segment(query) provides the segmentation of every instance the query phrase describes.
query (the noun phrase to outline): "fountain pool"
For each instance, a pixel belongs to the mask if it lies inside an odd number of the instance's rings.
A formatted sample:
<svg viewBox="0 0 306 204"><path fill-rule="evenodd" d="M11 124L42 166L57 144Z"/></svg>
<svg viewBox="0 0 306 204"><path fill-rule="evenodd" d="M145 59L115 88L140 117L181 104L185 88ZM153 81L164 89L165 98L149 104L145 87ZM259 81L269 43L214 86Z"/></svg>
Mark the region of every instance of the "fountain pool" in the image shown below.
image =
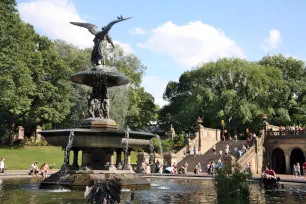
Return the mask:
<svg viewBox="0 0 306 204"><path fill-rule="evenodd" d="M286 184L286 188L285 191L271 191L265 192L260 189L256 183L252 184L252 189L250 199L249 201L245 201L222 199L218 199L213 188L213 184L211 180L172 179L150 179L151 187L147 189L135 189L135 199L133 203L156 203L160 204L167 203L227 203L225 204L254 203L305 203L306 197L306 185L298 185L290 186ZM9 180L0 181L0 204L9 204L14 203L23 204L34 203L42 204L46 203L51 204L83 204L88 203L86 198L85 200L83 196L83 191L75 191L66 189L58 190L48 190L39 188L39 184L40 180L30 179L13 179ZM121 194L122 201L127 201L133 190L123 188Z"/></svg>

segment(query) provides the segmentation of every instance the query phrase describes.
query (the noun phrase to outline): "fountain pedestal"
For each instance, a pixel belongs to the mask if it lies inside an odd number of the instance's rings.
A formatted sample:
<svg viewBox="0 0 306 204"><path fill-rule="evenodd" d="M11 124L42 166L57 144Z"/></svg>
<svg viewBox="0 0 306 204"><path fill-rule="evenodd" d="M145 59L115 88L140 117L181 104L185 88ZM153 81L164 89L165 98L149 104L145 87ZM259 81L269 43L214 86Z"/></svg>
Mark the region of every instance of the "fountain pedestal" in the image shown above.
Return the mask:
<svg viewBox="0 0 306 204"><path fill-rule="evenodd" d="M92 129L96 128L113 129L118 129L117 122L111 119L105 119L93 118L89 118L81 121L81 126L79 127L84 128Z"/></svg>

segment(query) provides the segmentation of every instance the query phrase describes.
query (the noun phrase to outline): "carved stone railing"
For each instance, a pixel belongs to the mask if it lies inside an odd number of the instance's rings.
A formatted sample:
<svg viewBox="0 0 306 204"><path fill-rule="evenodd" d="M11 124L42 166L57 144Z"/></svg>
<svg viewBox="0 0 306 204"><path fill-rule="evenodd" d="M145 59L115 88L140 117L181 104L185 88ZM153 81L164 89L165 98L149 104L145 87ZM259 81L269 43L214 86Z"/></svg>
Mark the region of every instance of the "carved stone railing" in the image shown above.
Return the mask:
<svg viewBox="0 0 306 204"><path fill-rule="evenodd" d="M190 142L189 145L185 145L182 149L177 152L176 155L179 157L184 157L187 152L189 152L189 146L191 146L193 148L195 144L198 144L198 137L193 138Z"/></svg>
<svg viewBox="0 0 306 204"><path fill-rule="evenodd" d="M247 162L249 162L255 153L255 145L254 145L249 149L247 149L249 150L245 153L237 160L238 164L242 165L242 166L246 165Z"/></svg>
<svg viewBox="0 0 306 204"><path fill-rule="evenodd" d="M283 136L306 136L306 130L285 130L283 131L267 131L267 135L268 137Z"/></svg>

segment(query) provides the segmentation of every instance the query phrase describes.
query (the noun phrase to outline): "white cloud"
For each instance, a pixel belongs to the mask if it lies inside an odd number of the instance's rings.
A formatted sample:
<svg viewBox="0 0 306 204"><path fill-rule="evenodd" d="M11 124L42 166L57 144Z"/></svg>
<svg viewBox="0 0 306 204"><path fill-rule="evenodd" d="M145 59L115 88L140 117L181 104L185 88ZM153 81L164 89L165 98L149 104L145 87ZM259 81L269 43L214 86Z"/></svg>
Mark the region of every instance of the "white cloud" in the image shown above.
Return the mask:
<svg viewBox="0 0 306 204"><path fill-rule="evenodd" d="M144 76L143 78L142 85L145 89L145 91L151 94L155 99L155 103L159 105L161 107L167 104L167 102L163 100L163 94L168 83L168 81L163 79L158 76Z"/></svg>
<svg viewBox="0 0 306 204"><path fill-rule="evenodd" d="M306 62L305 58L299 56L288 54L290 53L287 53L283 55L288 58L291 57L298 60L302 60L302 61Z"/></svg>
<svg viewBox="0 0 306 204"><path fill-rule="evenodd" d="M144 43L138 43L137 46L143 48L147 48L154 52L170 56L172 58L178 63L189 68L203 62L214 60L223 57L237 57L244 58L245 56L243 52L240 48L234 41L227 37L225 35L222 30L216 28L198 21L194 22L191 22L186 25L180 26L176 25L171 22L167 22L153 30L150 38Z"/></svg>
<svg viewBox="0 0 306 204"><path fill-rule="evenodd" d="M44 34L53 39L61 39L71 43L81 48L91 47L94 45L93 40L93 35L85 28L79 27L71 24L68 22L86 22L80 16L77 12L73 3L71 0L30 0L27 2L23 2L18 4L18 9L22 19L40 29ZM123 43L116 41L118 43L122 46L124 50L126 49L131 52L132 50L128 44ZM94 18L85 14L85 18Z"/></svg>
<svg viewBox="0 0 306 204"><path fill-rule="evenodd" d="M126 43L118 42L120 41L113 40L114 44L119 44L126 54L132 53L133 51L133 50L130 45L131 44Z"/></svg>
<svg viewBox="0 0 306 204"><path fill-rule="evenodd" d="M278 46L281 42L281 36L279 31L275 29L273 29L269 31L269 37L263 40L264 41L260 43L260 47L265 50L269 50L275 48L279 47Z"/></svg>
<svg viewBox="0 0 306 204"><path fill-rule="evenodd" d="M146 31L140 27L135 27L137 28L130 29L129 31L131 34L138 35L145 35L146 33Z"/></svg>
<svg viewBox="0 0 306 204"><path fill-rule="evenodd" d="M96 19L96 18L90 15L86 14L84 16L85 19L91 21L95 21Z"/></svg>

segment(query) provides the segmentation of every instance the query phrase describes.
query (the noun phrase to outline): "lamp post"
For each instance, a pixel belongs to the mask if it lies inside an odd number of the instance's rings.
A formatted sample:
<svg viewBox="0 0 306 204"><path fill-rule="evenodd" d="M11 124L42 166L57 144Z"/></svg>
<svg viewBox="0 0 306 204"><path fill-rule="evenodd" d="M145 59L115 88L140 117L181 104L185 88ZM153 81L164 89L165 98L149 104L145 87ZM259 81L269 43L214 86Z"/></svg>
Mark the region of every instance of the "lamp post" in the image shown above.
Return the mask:
<svg viewBox="0 0 306 204"><path fill-rule="evenodd" d="M222 140L224 137L224 120L221 120L222 130Z"/></svg>

